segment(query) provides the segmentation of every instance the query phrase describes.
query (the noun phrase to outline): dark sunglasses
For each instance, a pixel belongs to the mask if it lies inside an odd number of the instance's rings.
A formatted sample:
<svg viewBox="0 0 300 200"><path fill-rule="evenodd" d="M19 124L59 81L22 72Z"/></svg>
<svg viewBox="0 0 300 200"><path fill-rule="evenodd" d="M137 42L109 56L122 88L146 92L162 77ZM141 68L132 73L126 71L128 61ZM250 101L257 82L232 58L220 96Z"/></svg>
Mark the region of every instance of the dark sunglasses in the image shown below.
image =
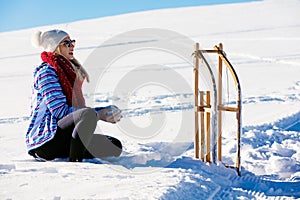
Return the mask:
<svg viewBox="0 0 300 200"><path fill-rule="evenodd" d="M71 45L75 46L75 40L65 40L60 44L65 45L68 47L72 46Z"/></svg>

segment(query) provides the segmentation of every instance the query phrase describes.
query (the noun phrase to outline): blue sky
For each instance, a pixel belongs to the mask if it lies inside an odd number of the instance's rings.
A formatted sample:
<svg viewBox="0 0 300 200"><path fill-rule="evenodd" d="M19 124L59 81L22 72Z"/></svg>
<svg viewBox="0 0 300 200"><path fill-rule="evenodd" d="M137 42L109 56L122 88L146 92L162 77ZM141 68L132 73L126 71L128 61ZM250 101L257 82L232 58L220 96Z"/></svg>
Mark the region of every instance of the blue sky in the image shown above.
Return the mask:
<svg viewBox="0 0 300 200"><path fill-rule="evenodd" d="M247 2L252 0L77 0L21 0L0 0L0 32L10 31L47 25L54 24L71 22L84 19L89 19L121 14L140 11L167 8L208 5L228 3Z"/></svg>

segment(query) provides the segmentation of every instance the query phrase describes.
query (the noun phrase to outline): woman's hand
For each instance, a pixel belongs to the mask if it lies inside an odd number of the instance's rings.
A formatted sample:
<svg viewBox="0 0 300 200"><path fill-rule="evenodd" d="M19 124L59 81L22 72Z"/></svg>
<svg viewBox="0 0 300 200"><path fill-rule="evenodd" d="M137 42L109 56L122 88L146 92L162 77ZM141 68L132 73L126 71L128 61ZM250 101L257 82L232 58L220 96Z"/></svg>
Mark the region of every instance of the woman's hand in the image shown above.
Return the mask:
<svg viewBox="0 0 300 200"><path fill-rule="evenodd" d="M97 114L98 120L107 121L105 122L115 123L119 122L122 117L121 112L121 111L118 107L114 105L110 105L110 106L105 107L96 112L98 113Z"/></svg>

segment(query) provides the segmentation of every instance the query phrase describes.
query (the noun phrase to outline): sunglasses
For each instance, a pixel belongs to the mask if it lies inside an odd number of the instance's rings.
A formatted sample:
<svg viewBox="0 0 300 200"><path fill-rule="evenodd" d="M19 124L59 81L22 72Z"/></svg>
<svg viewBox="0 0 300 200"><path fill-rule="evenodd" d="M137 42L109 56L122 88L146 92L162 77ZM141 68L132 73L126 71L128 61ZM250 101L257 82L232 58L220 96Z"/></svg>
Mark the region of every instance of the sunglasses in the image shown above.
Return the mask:
<svg viewBox="0 0 300 200"><path fill-rule="evenodd" d="M75 46L75 40L65 40L60 44L62 45L66 45L64 46L70 47L71 45Z"/></svg>

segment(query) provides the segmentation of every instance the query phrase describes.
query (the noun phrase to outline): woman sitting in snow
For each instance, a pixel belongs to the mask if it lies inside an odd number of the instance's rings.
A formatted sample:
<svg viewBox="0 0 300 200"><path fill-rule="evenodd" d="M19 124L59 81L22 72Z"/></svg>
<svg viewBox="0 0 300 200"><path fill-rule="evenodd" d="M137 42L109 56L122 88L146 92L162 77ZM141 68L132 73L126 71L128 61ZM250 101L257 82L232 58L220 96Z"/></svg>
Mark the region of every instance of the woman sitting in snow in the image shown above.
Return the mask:
<svg viewBox="0 0 300 200"><path fill-rule="evenodd" d="M94 133L98 120L114 123L118 122L121 117L121 111L115 106L109 106L102 108L92 108L86 107L84 98L82 92L82 85L85 79L89 83L89 77L86 71L73 56L75 40L71 40L68 34L61 30L50 30L43 33L39 31L33 35L32 42L37 47L41 47L45 50L41 54L42 64L35 69L34 73L33 92L31 109L30 124L26 136L26 142L29 154L39 160L52 160L56 158L69 158L69 161L78 162L85 158L99 158L111 156L120 156L122 149L120 141L115 138Z"/></svg>

